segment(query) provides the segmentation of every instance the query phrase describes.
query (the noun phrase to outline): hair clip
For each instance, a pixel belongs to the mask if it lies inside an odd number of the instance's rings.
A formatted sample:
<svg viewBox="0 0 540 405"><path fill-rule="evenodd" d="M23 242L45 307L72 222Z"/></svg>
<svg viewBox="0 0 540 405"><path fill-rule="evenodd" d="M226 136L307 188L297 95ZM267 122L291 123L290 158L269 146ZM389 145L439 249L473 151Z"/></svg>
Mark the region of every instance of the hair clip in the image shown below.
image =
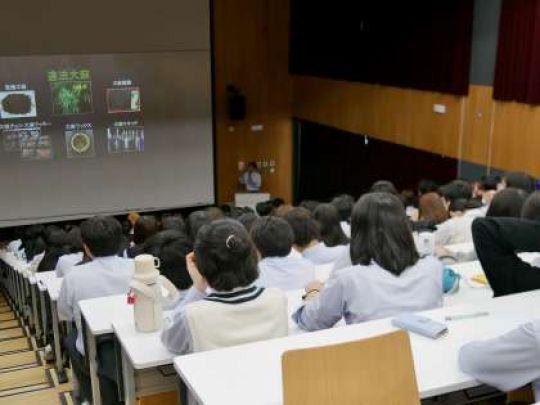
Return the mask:
<svg viewBox="0 0 540 405"><path fill-rule="evenodd" d="M234 234L232 234L228 236L226 240L226 244L225 242L227 248L230 249L232 248L231 242L234 238Z"/></svg>

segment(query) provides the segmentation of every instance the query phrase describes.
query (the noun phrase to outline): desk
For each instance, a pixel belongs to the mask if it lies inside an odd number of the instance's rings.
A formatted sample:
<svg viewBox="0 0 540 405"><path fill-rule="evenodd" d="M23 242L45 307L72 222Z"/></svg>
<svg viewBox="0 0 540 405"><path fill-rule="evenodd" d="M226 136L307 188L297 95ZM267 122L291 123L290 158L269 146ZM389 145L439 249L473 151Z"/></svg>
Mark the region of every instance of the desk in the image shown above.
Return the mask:
<svg viewBox="0 0 540 405"><path fill-rule="evenodd" d="M282 385L281 356L286 351L296 349L348 342L391 332L396 330L391 324L391 320L389 318L375 321L317 332L211 351L175 357L174 362L175 369L200 404L209 405L233 404L238 405L276 405L282 403ZM472 305L453 306L425 312L424 314L440 321L444 321L445 316L484 311L491 313L486 317L459 321L449 322L450 334L444 338L435 341L411 333L411 342L420 396L426 398L474 387L481 384L460 371L457 362L457 352L462 345L473 340L491 338L507 332L529 320L540 317L540 290L523 294L503 297Z"/></svg>
<svg viewBox="0 0 540 405"><path fill-rule="evenodd" d="M86 356L89 362L90 376L92 384L93 400L93 405L100 405L101 399L99 384L99 379L97 373L98 368L97 359L97 338L100 336L108 335L113 333L113 322L124 322L129 319L133 319L133 306L127 304L126 295L117 295L115 296L105 297L80 301L79 305L81 312L81 322L83 330L83 335L87 350Z"/></svg>
<svg viewBox="0 0 540 405"><path fill-rule="evenodd" d="M125 395L125 401L127 405L135 403L137 397L156 394L162 392L171 391L176 388L176 377L172 365L174 354L168 351L161 342L161 331L150 333L140 333L136 331L133 316L120 320L114 321L112 327L117 338L121 345L122 353L123 382ZM289 333L295 335L305 333L291 320L290 315L302 304L303 289L287 292L289 312ZM157 367L168 370L173 374L167 373L170 378L161 376L158 381L156 373L150 372Z"/></svg>

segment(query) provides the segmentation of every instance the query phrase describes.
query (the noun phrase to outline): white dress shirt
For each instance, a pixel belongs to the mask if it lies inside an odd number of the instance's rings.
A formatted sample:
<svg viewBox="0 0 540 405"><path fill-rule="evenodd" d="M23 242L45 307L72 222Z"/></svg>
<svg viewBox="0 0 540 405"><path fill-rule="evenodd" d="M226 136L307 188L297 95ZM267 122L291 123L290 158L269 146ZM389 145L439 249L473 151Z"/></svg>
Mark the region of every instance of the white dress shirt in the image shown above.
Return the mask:
<svg viewBox="0 0 540 405"><path fill-rule="evenodd" d="M58 260L55 270L56 276L60 278L65 276L70 269L75 266L83 260L84 254L81 252L77 253L62 255Z"/></svg>
<svg viewBox="0 0 540 405"><path fill-rule="evenodd" d="M443 264L432 256L428 256L418 261L415 265L404 270L400 276L396 276L375 263L367 266L359 265L340 270L331 277L317 296L298 309L293 318L302 329L309 330L319 330L333 327L342 317L348 325L376 319L388 317L405 312L412 312L431 309L442 306L443 300Z"/></svg>
<svg viewBox="0 0 540 405"><path fill-rule="evenodd" d="M448 220L437 226L437 229L434 234L435 240L435 245L440 246L453 244L473 242L472 231L472 223L476 217L472 215L462 215L464 216L455 217Z"/></svg>
<svg viewBox="0 0 540 405"><path fill-rule="evenodd" d="M472 342L463 346L459 355L459 363L462 370L481 382L506 392L511 391L532 383L535 392L536 400L540 399L540 320L526 324L500 337L483 341Z"/></svg>
<svg viewBox="0 0 540 405"><path fill-rule="evenodd" d="M78 333L76 344L78 351L84 355L84 346L81 331L81 315L78 303L82 300L103 297L128 293L134 270L134 260L121 258L117 256L111 256L109 257L101 257L95 258L90 262L83 265L77 266L77 271L71 271L64 277L61 288L58 300L58 311L61 320L72 321L76 321Z"/></svg>
<svg viewBox="0 0 540 405"><path fill-rule="evenodd" d="M307 284L315 280L315 269L313 263L301 257L293 255L289 255L284 257L270 257L262 259L258 264L260 273L259 278L256 283L259 286L267 288L278 288L284 290L296 290L305 288Z"/></svg>
<svg viewBox="0 0 540 405"><path fill-rule="evenodd" d="M331 247L326 246L323 242L319 242L318 244L312 247L306 249L301 252L303 257L311 262L316 265L327 264L335 262L344 255L344 252L348 252L350 246L346 245L342 245Z"/></svg>

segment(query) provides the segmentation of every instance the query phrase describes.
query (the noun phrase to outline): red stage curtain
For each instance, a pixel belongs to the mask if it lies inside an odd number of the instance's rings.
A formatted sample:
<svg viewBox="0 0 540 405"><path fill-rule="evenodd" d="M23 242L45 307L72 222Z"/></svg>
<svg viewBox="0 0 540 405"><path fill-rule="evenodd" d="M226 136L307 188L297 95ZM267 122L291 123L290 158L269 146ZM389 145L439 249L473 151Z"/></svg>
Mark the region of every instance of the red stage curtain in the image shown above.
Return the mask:
<svg viewBox="0 0 540 405"><path fill-rule="evenodd" d="M531 104L540 104L540 0L504 0L501 17L495 82L494 87L494 98L503 101L516 101Z"/></svg>

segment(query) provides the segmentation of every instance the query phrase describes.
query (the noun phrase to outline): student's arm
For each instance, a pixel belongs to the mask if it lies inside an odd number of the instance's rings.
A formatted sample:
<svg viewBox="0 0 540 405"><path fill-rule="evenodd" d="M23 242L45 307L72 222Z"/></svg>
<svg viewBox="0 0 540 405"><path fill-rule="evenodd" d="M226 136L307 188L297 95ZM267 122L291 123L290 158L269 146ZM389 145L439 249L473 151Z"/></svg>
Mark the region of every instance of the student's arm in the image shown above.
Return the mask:
<svg viewBox="0 0 540 405"><path fill-rule="evenodd" d="M308 301L295 312L292 316L293 320L297 323L299 327L305 330L310 331L325 329L333 327L343 316L344 306L343 295L344 297L343 284L338 277L330 279L317 296Z"/></svg>
<svg viewBox="0 0 540 405"><path fill-rule="evenodd" d="M60 320L70 322L74 320L74 310L73 305L74 301L73 294L74 296L73 286L68 277L65 277L62 283L57 303L58 307L58 311Z"/></svg>
<svg viewBox="0 0 540 405"><path fill-rule="evenodd" d="M204 298L206 295L195 288L191 288L181 301L178 303L171 316L165 318L165 325L162 332L161 337L162 342L169 351L180 354L189 353L193 351L193 341L189 327L187 316L185 308L188 304Z"/></svg>
<svg viewBox="0 0 540 405"><path fill-rule="evenodd" d="M478 218L473 223L473 238L476 252L496 297L504 295L533 290L540 288L540 270L523 261L518 257L516 252L523 251L540 251L540 223L512 218Z"/></svg>
<svg viewBox="0 0 540 405"><path fill-rule="evenodd" d="M540 322L523 325L510 333L494 339L470 343L462 347L459 354L459 363L462 370L481 382L504 391L510 391L524 386L540 378L540 348L537 340L540 336L536 336Z"/></svg>

